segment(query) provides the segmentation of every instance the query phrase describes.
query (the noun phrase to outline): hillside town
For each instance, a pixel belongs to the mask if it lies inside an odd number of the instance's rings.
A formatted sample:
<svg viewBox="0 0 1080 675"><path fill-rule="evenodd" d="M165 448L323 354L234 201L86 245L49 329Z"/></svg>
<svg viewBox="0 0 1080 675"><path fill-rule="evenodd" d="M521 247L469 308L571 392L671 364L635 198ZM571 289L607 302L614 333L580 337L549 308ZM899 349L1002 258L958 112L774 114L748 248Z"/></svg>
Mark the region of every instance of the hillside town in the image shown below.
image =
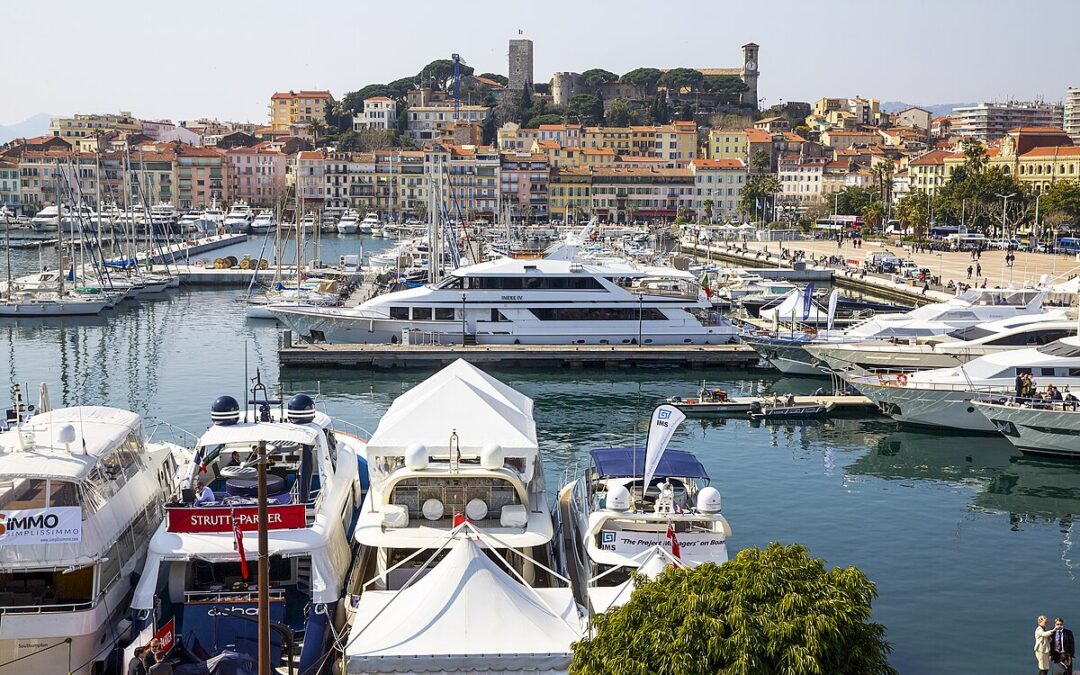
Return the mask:
<svg viewBox="0 0 1080 675"><path fill-rule="evenodd" d="M375 213L390 222L427 216L429 191L438 190L459 221L509 218L515 222L644 222L775 223L809 226L830 216L854 217L874 225L927 234L928 225L992 227L990 204L939 204L950 179L975 160L1024 192L996 225L1009 229L1036 222L1035 198L1065 182L1042 211L1050 226L1072 223L1078 213L1074 190L1080 159L1080 90L1069 87L1061 103L1033 101L982 102L938 117L918 106L886 113L877 97L827 95L813 102L787 101L763 110L758 96L760 45L745 43L737 67L641 68L619 75L602 69L555 73L545 82L535 79L532 40L510 40L507 75L474 72L458 55L430 63L415 75L345 93L299 88L271 93L265 122L141 120L130 112L81 114L51 119L48 135L14 140L0 149L0 206L28 218L63 195L80 194L83 201L124 202L124 167L137 165L143 197L187 212L242 200L256 207L281 208L295 198L331 219L349 210Z"/></svg>

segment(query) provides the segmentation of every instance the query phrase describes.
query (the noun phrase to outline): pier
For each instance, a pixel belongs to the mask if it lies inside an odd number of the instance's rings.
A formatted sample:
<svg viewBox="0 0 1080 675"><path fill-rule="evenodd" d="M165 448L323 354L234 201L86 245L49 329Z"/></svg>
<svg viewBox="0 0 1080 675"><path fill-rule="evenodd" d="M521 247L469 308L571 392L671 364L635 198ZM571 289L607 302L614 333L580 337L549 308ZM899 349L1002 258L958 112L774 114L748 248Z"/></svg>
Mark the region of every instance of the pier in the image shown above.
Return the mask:
<svg viewBox="0 0 1080 675"><path fill-rule="evenodd" d="M396 344L330 344L294 342L292 331L284 331L278 354L280 367L360 368L440 367L460 358L477 365L505 368L614 368L644 366L662 366L694 368L750 369L758 366L760 358L750 347L743 345L677 345L669 346L641 345L406 345Z"/></svg>

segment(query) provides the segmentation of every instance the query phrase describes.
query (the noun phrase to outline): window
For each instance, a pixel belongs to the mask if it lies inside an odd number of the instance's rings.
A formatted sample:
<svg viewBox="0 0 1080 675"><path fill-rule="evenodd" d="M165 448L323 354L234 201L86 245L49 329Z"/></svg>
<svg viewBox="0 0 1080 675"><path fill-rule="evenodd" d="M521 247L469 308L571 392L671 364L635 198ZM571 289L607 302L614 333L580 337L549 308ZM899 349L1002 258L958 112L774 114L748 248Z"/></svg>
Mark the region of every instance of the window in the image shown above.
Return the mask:
<svg viewBox="0 0 1080 675"><path fill-rule="evenodd" d="M593 320L614 321L637 321L639 317L639 308L531 308L530 310L540 321L589 321ZM666 320L667 318L662 311L656 308L640 308L640 319L644 321Z"/></svg>
<svg viewBox="0 0 1080 675"><path fill-rule="evenodd" d="M431 320L433 310L429 307L412 307L412 320Z"/></svg>
<svg viewBox="0 0 1080 675"><path fill-rule="evenodd" d="M390 319L405 320L409 319L409 307L390 307L389 312Z"/></svg>
<svg viewBox="0 0 1080 675"><path fill-rule="evenodd" d="M455 308L444 308L436 307L434 310L434 316L436 321L451 321L455 319Z"/></svg>

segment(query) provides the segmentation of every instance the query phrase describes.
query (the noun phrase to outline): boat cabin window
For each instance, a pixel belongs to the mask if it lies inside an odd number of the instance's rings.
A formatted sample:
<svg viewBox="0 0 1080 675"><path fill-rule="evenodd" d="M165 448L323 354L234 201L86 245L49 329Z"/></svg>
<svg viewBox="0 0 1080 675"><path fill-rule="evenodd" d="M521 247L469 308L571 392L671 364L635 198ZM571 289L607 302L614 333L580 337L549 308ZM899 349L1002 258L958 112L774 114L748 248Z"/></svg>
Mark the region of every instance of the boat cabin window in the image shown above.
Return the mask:
<svg viewBox="0 0 1080 675"><path fill-rule="evenodd" d="M994 331L977 326L971 326L951 331L947 333L948 337L958 340L965 341L969 341L986 337L994 334Z"/></svg>
<svg viewBox="0 0 1080 675"><path fill-rule="evenodd" d="M500 311L498 309L492 308L490 312L490 322L504 322L508 321L505 315Z"/></svg>
<svg viewBox="0 0 1080 675"><path fill-rule="evenodd" d="M89 604L93 600L94 566L89 566L65 573L65 570L45 571L0 572L0 611L12 611L17 612L21 609L30 612L37 612L44 608L60 606Z"/></svg>
<svg viewBox="0 0 1080 675"><path fill-rule="evenodd" d="M466 288L482 290L599 290L603 288L597 279L591 276L558 276L488 277L472 277L466 278Z"/></svg>
<svg viewBox="0 0 1080 675"><path fill-rule="evenodd" d="M409 320L410 316L409 307L392 307L389 308L389 315L391 319L404 320Z"/></svg>
<svg viewBox="0 0 1080 675"><path fill-rule="evenodd" d="M444 308L436 307L434 310L434 316L436 321L446 321L455 320L456 317L454 308Z"/></svg>
<svg viewBox="0 0 1080 675"><path fill-rule="evenodd" d="M186 586L189 592L213 593L241 590L255 590L257 575L254 571L254 561L249 561L249 574L247 580L243 578L239 561L219 562L212 563L199 560L192 560L187 569L188 579ZM269 578L272 586L291 583L293 577L291 561L278 555L270 555L269 560Z"/></svg>
<svg viewBox="0 0 1080 675"><path fill-rule="evenodd" d="M268 498L271 503L280 505L312 502L318 495L320 486L317 454L319 448L312 446L304 446L288 442L267 442L267 482ZM206 471L196 473L193 478L200 480L214 492L216 506L254 502L257 491L257 467L245 465L256 451L250 443L236 443L201 449L201 460L206 467ZM184 501L181 505L191 505L189 501Z"/></svg>
<svg viewBox="0 0 1080 675"><path fill-rule="evenodd" d="M673 505L689 510L694 507L693 500L689 497L696 492L696 485L692 480L676 478L658 478L652 480L647 491L642 496L642 479L634 479L623 484L630 491L632 499L646 510L652 509L660 492L658 484L665 481L670 483L673 491ZM594 488L599 508L604 508L607 494L606 490L607 486L604 482L597 482Z"/></svg>
<svg viewBox="0 0 1080 675"><path fill-rule="evenodd" d="M588 321L592 320L615 321L648 321L666 320L667 318L659 308L585 308L571 307L569 308L530 308L531 312L541 321Z"/></svg>
<svg viewBox="0 0 1080 675"><path fill-rule="evenodd" d="M429 307L412 307L412 320L431 320L433 310Z"/></svg>
<svg viewBox="0 0 1080 675"><path fill-rule="evenodd" d="M49 507L80 506L76 485L71 482L53 479L31 478L16 478L0 479L0 507L7 510L30 509L37 509Z"/></svg>
<svg viewBox="0 0 1080 675"><path fill-rule="evenodd" d="M1080 345L1074 341L1068 342L1064 340L1059 340L1036 348L1041 353L1058 357L1071 358L1080 357Z"/></svg>
<svg viewBox="0 0 1080 675"><path fill-rule="evenodd" d="M1045 345L1062 338L1070 336L1074 332L1064 329L1044 329L1018 333L988 341L987 345L1000 346L1032 346Z"/></svg>
<svg viewBox="0 0 1080 675"><path fill-rule="evenodd" d="M455 276L450 276L439 283L436 287L438 289L461 289L463 286L463 278Z"/></svg>
<svg viewBox="0 0 1080 675"><path fill-rule="evenodd" d="M961 310L948 311L939 318L942 321L976 320L977 318L973 312Z"/></svg>

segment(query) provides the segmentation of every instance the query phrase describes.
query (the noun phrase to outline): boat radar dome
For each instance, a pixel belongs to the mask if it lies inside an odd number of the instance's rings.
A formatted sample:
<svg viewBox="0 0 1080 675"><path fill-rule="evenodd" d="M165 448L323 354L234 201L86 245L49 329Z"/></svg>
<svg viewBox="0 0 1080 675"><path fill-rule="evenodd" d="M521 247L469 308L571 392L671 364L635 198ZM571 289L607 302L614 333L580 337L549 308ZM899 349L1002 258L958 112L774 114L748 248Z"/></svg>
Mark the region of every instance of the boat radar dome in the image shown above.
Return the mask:
<svg viewBox="0 0 1080 675"><path fill-rule="evenodd" d="M481 467L486 470L495 470L503 467L504 461L504 454L501 446L497 444L487 444L482 447L480 455L480 459Z"/></svg>
<svg viewBox="0 0 1080 675"><path fill-rule="evenodd" d="M421 470L427 468L429 459L427 448L421 444L415 443L408 446L405 451L404 460L406 468L413 470Z"/></svg>
<svg viewBox="0 0 1080 675"><path fill-rule="evenodd" d="M56 433L56 442L69 446L76 441L76 430L73 424L63 424L58 427Z"/></svg>
<svg viewBox="0 0 1080 675"><path fill-rule="evenodd" d="M609 488L606 503L606 509L614 511L625 511L629 510L631 501L631 496L629 491L624 485L617 485Z"/></svg>
<svg viewBox="0 0 1080 675"><path fill-rule="evenodd" d="M702 513L719 513L721 510L721 496L718 490L713 487L705 487L698 493L697 500L697 510Z"/></svg>
<svg viewBox="0 0 1080 675"><path fill-rule="evenodd" d="M301 393L292 396L288 403L288 421L295 424L306 424L314 421L316 409L314 400L310 396Z"/></svg>
<svg viewBox="0 0 1080 675"><path fill-rule="evenodd" d="M238 402L233 397L225 395L217 398L213 403L211 409L211 418L214 425L227 426L235 424L239 421L240 415L240 408Z"/></svg>

